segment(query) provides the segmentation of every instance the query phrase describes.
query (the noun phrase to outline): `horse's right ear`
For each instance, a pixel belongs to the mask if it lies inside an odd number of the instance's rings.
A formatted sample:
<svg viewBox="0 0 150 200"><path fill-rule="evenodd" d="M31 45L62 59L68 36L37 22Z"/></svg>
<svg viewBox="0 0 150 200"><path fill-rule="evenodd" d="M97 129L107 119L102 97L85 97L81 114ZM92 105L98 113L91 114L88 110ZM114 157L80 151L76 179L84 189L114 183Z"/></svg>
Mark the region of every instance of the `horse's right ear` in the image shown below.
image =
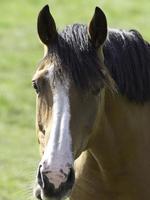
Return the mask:
<svg viewBox="0 0 150 200"><path fill-rule="evenodd" d="M39 13L37 21L37 29L40 40L46 45L48 46L49 45L53 42L57 34L56 25L54 20L49 10L49 6L47 4Z"/></svg>
<svg viewBox="0 0 150 200"><path fill-rule="evenodd" d="M96 48L99 48L104 42L107 36L107 22L106 17L103 11L98 7L97 8L96 6L94 15L89 25L89 32L91 40L93 44Z"/></svg>

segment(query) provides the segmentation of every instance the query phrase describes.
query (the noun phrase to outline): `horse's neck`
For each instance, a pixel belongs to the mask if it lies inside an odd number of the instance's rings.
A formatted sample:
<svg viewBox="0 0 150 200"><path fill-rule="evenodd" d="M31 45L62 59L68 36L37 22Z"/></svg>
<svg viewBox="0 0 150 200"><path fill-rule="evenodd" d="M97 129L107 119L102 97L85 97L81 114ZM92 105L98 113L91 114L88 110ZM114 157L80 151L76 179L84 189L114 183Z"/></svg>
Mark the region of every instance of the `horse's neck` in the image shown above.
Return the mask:
<svg viewBox="0 0 150 200"><path fill-rule="evenodd" d="M149 171L150 163L149 155L150 149L150 133L149 135L150 125L149 121L150 115L150 106L148 102L143 105L138 105L129 101L123 97L119 96L111 96L110 93L106 93L105 100L105 109L103 113L103 117L100 119L99 126L94 137L90 147L92 153L95 157L100 167L99 170L103 173L103 177L105 177L103 184L105 184L105 189L110 195L108 199L112 199L112 196L115 196L115 199L123 199L128 199L137 200L142 199L148 200L150 196L149 190L146 186L150 184L150 169Z"/></svg>
<svg viewBox="0 0 150 200"><path fill-rule="evenodd" d="M92 199L97 200L102 199L104 200L109 198L105 198L104 191L104 178L102 174L96 161L92 155L89 151L86 151L82 153L82 154L76 161L75 165L76 177L76 181L75 186L70 199L73 200L81 199L82 200L90 200Z"/></svg>

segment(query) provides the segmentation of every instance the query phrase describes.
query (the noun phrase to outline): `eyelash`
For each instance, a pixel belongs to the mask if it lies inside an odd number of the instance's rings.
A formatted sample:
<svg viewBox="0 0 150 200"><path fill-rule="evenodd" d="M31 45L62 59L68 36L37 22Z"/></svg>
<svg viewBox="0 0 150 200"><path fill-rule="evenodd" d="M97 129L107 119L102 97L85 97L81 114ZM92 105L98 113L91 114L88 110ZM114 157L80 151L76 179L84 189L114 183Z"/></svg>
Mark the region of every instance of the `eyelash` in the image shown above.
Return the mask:
<svg viewBox="0 0 150 200"><path fill-rule="evenodd" d="M38 95L39 92L39 88L36 82L37 81L32 81L32 82L33 87Z"/></svg>

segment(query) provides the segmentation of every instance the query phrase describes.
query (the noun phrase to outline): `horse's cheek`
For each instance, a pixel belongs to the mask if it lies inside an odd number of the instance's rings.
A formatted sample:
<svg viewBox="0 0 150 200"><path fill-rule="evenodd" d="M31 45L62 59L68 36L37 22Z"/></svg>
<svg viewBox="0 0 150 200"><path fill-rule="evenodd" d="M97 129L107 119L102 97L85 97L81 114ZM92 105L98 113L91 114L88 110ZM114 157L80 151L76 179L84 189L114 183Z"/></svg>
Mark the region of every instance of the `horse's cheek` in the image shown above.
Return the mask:
<svg viewBox="0 0 150 200"><path fill-rule="evenodd" d="M45 138L43 134L44 133L39 132L38 135L38 139L39 145L40 153L41 157L44 153L45 143Z"/></svg>

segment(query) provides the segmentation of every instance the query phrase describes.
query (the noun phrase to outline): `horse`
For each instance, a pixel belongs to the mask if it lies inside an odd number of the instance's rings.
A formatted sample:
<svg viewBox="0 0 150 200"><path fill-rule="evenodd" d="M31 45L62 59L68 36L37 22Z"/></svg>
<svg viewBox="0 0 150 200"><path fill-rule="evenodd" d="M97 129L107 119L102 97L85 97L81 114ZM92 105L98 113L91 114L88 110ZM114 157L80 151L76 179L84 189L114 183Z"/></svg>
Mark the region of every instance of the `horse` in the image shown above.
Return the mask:
<svg viewBox="0 0 150 200"><path fill-rule="evenodd" d="M144 40L140 33L135 30L108 29L107 24L107 20L103 11L97 6L89 25L75 24L67 26L59 33L57 30L55 21L47 4L39 13L37 21L37 29L39 37L44 46L44 56L39 63L32 80L33 86L37 93L36 108L36 127L41 155L41 160L38 166L34 194L37 199L57 200L61 200L68 197L72 200L134 200L150 200L150 192L149 188L150 182L150 44Z"/></svg>

